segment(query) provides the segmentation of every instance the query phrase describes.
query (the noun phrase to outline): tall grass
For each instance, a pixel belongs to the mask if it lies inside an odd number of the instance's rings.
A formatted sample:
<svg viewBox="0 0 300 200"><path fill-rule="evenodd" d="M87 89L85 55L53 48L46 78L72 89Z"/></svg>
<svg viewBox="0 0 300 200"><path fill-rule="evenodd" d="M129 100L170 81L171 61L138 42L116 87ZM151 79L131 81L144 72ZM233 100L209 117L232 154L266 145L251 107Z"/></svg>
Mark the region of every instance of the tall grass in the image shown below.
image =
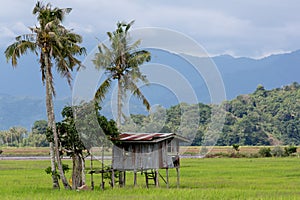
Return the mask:
<svg viewBox="0 0 300 200"><path fill-rule="evenodd" d="M190 199L298 199L300 195L300 159L296 158L264 158L248 159L242 158L238 159L218 158L213 159L181 159L180 182L180 188L176 189L176 171L170 169L170 189L167 189L163 181L160 179L160 188L156 188L152 185L148 190L145 186L145 182L144 177L139 174L138 179L138 187L133 187L133 173L127 173L126 188L119 188L111 189L108 185L107 181L105 191L100 190L99 186L100 182L100 175L94 175L96 187L94 191L66 191L62 188L59 192L51 189L51 177L43 171L49 165L49 161L14 161L0 160L0 189L1 199L88 199ZM90 176L87 176L87 183L90 184ZM161 169L160 173L165 176L165 171ZM70 171L67 176L71 176Z"/></svg>

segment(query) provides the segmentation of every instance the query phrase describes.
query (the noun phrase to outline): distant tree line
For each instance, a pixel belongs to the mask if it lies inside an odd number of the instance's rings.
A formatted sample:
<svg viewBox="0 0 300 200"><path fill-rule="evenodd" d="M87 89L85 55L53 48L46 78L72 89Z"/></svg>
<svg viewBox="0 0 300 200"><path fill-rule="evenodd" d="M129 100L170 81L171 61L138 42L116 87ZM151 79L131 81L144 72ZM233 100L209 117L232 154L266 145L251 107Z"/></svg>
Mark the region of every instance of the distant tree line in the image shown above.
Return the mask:
<svg viewBox="0 0 300 200"><path fill-rule="evenodd" d="M300 145L300 85L295 82L290 85L271 90L267 90L260 84L252 94L240 95L230 101L223 102L226 112L225 122L216 145L223 146L232 146L233 144L244 145ZM131 114L130 123L128 119L122 127L122 131L133 131L154 132L158 130L160 132L170 132L179 133L187 137L193 133L193 140L192 145L201 145L203 138L211 117L211 105L206 105L201 103L191 105L183 103L165 109L159 106L151 115ZM21 127L13 127L8 130L0 131L0 146L13 146L18 147L22 146L41 147L47 147L49 144L46 138L47 121L43 120L38 120L33 125L31 131ZM194 134L194 129L189 128L189 124L182 126L182 109L191 113L197 110L199 117L199 126Z"/></svg>
<svg viewBox="0 0 300 200"><path fill-rule="evenodd" d="M0 146L15 147L23 147L27 146L32 147L47 147L50 145L49 144L46 137L47 124L47 120L37 120L33 125L30 132L25 127L16 126L12 127L8 130L4 130L0 131Z"/></svg>
<svg viewBox="0 0 300 200"><path fill-rule="evenodd" d="M224 125L222 130L219 134L219 138L216 145L223 146L230 146L234 144L245 145L287 145L291 144L296 145L300 145L300 85L295 82L287 86L271 90L267 90L261 85L251 94L237 96L235 99L223 102L221 106L225 108L226 115ZM155 112L147 116L139 114L131 115L131 117L123 127L124 131L135 131L139 126L139 131L150 132L154 131L165 132L173 132L178 133L189 138L193 135L193 140L192 145L201 145L202 141L211 119L212 105L207 105L200 103L196 105L190 105L185 103L181 103L166 109L158 107ZM183 109L185 113L193 113L198 112L199 125L196 129L189 127L189 123L182 124L182 113ZM157 127L161 127L158 131Z"/></svg>

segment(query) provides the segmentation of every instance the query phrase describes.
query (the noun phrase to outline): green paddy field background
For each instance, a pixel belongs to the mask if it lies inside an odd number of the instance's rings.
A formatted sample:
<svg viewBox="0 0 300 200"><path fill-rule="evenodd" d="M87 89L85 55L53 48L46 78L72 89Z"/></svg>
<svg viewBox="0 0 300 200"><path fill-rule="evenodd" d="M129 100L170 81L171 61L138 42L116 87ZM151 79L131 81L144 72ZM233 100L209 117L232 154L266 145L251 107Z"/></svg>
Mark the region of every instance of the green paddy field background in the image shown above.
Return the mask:
<svg viewBox="0 0 300 200"><path fill-rule="evenodd" d="M213 158L191 159L181 159L180 182L180 188L176 188L176 175L175 170L170 170L170 186L169 190L161 179L159 189L152 186L147 189L145 185L144 175L138 174L138 186L133 188L133 174L127 173L126 187L110 189L107 181L104 192L99 188L100 180L100 175L94 175L96 187L94 191L67 191L63 189L54 191L51 187L51 177L45 173L44 169L49 166L50 162L46 160L0 160L0 199L90 199L153 199L157 200L162 199L300 199L300 159L297 157L289 157L287 158ZM90 185L90 176L87 174L87 184ZM161 169L160 173L165 176L165 171ZM70 160L65 160L65 162L71 165ZM68 172L66 176L71 177L71 172Z"/></svg>

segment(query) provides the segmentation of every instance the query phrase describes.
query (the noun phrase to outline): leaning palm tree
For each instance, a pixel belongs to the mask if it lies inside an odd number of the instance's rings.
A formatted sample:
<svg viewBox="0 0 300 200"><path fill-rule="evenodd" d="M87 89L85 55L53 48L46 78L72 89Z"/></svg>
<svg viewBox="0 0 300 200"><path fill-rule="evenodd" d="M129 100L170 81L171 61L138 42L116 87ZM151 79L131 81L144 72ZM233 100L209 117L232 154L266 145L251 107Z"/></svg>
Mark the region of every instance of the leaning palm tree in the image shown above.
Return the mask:
<svg viewBox="0 0 300 200"><path fill-rule="evenodd" d="M25 34L17 37L16 42L7 47L5 53L7 61L11 60L12 66L17 67L17 60L21 55L26 54L28 50L38 55L39 55L39 60L43 83L46 87L46 106L48 122L48 126L53 135L53 140L50 144L51 170L52 170L53 188L59 188L58 176L56 170L56 162L59 171L59 175L66 189L70 189L70 186L63 172L58 146L58 137L56 127L53 101L53 97L55 97L55 93L52 70L53 65L55 62L56 69L62 76L66 78L70 85L72 79L71 72L77 65L79 67L81 63L75 56L85 54L85 49L77 45L82 42L82 37L63 27L61 23L66 15L72 10L70 8L62 9L56 7L52 8L51 4L44 5L38 1L33 10L33 14L37 16L39 26L36 26L29 29L33 32L30 34Z"/></svg>
<svg viewBox="0 0 300 200"><path fill-rule="evenodd" d="M96 92L95 97L96 100L101 101L105 98L105 96L109 89L113 81L117 81L118 86L117 103L117 117L116 121L118 127L120 127L122 118L124 115L122 111L123 101L126 96L126 92L129 91L133 93L137 97L142 100L143 103L148 110L150 109L150 105L148 101L142 93L140 89L138 88L137 83L141 81L147 84L148 81L145 75L142 74L139 67L141 65L145 62L149 62L151 58L150 52L143 50L138 50L141 40L136 41L131 43L128 32L134 21L132 21L128 24L121 22L117 23L117 29L113 32L107 32L109 38L110 44L110 48L103 44L100 44L98 47L99 52L95 54L95 57L93 61L97 69L104 69L107 75L106 79L100 86Z"/></svg>

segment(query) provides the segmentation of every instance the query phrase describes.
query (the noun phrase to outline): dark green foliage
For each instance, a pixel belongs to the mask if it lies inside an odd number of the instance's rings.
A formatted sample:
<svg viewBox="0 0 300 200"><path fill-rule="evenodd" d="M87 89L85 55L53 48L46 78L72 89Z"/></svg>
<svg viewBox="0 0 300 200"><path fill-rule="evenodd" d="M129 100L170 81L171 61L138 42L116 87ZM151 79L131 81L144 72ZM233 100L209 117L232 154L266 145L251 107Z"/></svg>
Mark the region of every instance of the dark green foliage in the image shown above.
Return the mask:
<svg viewBox="0 0 300 200"><path fill-rule="evenodd" d="M34 132L38 134L45 134L46 132L46 131L48 124L46 120L38 120L36 121L35 121L32 127L32 132Z"/></svg>
<svg viewBox="0 0 300 200"><path fill-rule="evenodd" d="M203 131L199 130L198 129L196 136L195 134L195 139L194 137L192 144L191 142L191 146L201 146L202 139L204 136L204 135Z"/></svg>
<svg viewBox="0 0 300 200"><path fill-rule="evenodd" d="M28 141L28 145L36 147L45 147L49 146L49 143L47 139L47 130L48 124L46 120L39 120L35 121L32 128L32 132L29 135L27 139ZM49 134L48 136L50 136Z"/></svg>
<svg viewBox="0 0 300 200"><path fill-rule="evenodd" d="M260 84L254 93L246 95L240 95L234 100L222 102L226 112L225 122L223 127L223 131L219 134L219 138L216 145L225 146L230 146L234 144L245 145L275 145L280 144L284 145L291 144L300 145L300 86L297 82L284 87L271 90L267 90ZM199 121L199 125L198 130L191 130L189 121L182 129L182 111L190 112L197 111L196 105L190 105L181 103L171 107L165 111L166 117L156 120L154 124L165 124L159 132L171 132L178 133L191 139L193 145L201 145L202 141L210 122L212 106L198 103ZM149 122L149 116L139 115L131 115L131 117L136 124L145 127ZM194 139L190 136L194 133Z"/></svg>
<svg viewBox="0 0 300 200"><path fill-rule="evenodd" d="M235 151L237 152L241 149L239 149L240 145L236 144L233 144L232 146Z"/></svg>
<svg viewBox="0 0 300 200"><path fill-rule="evenodd" d="M146 117L145 115L138 114L134 115L136 114L131 114L130 116L134 123L138 125L142 125L143 121Z"/></svg>
<svg viewBox="0 0 300 200"><path fill-rule="evenodd" d="M46 173L48 174L58 176L56 177L60 178L60 175L58 171L57 170L57 163L56 166L56 170L53 172L52 173L51 166L47 167L45 170ZM62 164L63 172L65 173L69 171L70 169L68 165L69 164Z"/></svg>
<svg viewBox="0 0 300 200"><path fill-rule="evenodd" d="M105 117L99 114L99 112L101 109L97 103L84 103L79 106L73 108L76 113L76 129L79 135L81 140L84 144L87 149L94 146L110 146L111 144L110 139L118 137L119 133L115 121L109 120Z"/></svg>
<svg viewBox="0 0 300 200"><path fill-rule="evenodd" d="M100 143L93 143L96 141L100 140L103 135L99 135L98 132L100 132L109 139L112 137L118 137L119 132L116 126L116 123L112 120L107 120L107 118L99 114L100 107L96 107L98 104L91 103L87 103L79 106L72 107L68 106L65 107L62 112L64 119L62 122L57 123L57 127L59 134L59 139L61 144L63 148L66 152L68 156L72 156L72 154L81 154L85 150L89 150L93 146L101 146ZM74 109L82 111L76 116L75 120L73 111ZM96 122L98 126L91 126L94 117ZM86 131L84 136L89 136L86 138L84 138L80 131L84 131L82 130ZM84 140L87 139L87 141Z"/></svg>
<svg viewBox="0 0 300 200"><path fill-rule="evenodd" d="M299 116L300 106L299 102L300 96L300 88L298 83L293 83L291 85L267 91L262 85L259 85L253 94L239 96L235 99L229 102L224 103L227 111L227 114L225 124L223 128L223 133L218 143L220 145L230 145L234 142L244 145L269 145L276 144L280 141L284 144L300 144L300 132L298 131L300 127L300 114Z"/></svg>
<svg viewBox="0 0 300 200"><path fill-rule="evenodd" d="M297 152L297 147L295 146L291 145L289 146L284 148L285 152L286 155L289 156L292 154Z"/></svg>
<svg viewBox="0 0 300 200"><path fill-rule="evenodd" d="M264 147L260 148L259 152L258 152L261 157L272 157L271 150L269 147Z"/></svg>

